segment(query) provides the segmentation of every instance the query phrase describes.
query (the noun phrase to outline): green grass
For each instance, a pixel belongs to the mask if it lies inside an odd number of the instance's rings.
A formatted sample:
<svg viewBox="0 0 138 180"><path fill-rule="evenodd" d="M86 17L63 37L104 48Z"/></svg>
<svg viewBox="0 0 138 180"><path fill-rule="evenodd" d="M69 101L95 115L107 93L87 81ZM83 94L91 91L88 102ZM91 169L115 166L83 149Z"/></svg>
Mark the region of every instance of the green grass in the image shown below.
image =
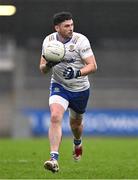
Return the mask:
<svg viewBox="0 0 138 180"><path fill-rule="evenodd" d="M124 179L138 179L138 138L99 138L91 137L89 138L83 138L83 147L84 151L82 160L77 163L73 162L72 157L72 139L68 138L63 138L62 143L60 149L60 156L59 160L60 170L59 172L54 174L48 171L44 171L43 164L45 160L49 159L49 143L46 138L13 140L7 139L0 139L0 179L63 179Z"/></svg>

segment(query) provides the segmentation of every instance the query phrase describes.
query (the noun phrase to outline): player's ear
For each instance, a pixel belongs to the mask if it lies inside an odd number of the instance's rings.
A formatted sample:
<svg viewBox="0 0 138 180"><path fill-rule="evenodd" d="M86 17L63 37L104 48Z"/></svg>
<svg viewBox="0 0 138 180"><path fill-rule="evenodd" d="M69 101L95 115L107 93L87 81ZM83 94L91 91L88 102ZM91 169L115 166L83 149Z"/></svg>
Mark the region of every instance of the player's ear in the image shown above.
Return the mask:
<svg viewBox="0 0 138 180"><path fill-rule="evenodd" d="M58 33L59 31L59 26L57 25L55 25L55 29Z"/></svg>

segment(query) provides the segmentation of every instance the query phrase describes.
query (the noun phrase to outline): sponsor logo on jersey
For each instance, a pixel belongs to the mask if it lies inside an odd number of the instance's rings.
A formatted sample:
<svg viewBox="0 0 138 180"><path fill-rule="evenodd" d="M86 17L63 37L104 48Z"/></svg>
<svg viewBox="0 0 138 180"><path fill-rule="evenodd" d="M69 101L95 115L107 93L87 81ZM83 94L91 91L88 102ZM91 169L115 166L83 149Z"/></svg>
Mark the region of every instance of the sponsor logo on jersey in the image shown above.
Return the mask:
<svg viewBox="0 0 138 180"><path fill-rule="evenodd" d="M69 59L68 58L67 63L71 63L75 62L75 59Z"/></svg>
<svg viewBox="0 0 138 180"><path fill-rule="evenodd" d="M92 48L88 47L84 49L82 49L82 53L84 53L91 49Z"/></svg>
<svg viewBox="0 0 138 180"><path fill-rule="evenodd" d="M75 59L64 59L63 61L68 63L72 63L76 61Z"/></svg>

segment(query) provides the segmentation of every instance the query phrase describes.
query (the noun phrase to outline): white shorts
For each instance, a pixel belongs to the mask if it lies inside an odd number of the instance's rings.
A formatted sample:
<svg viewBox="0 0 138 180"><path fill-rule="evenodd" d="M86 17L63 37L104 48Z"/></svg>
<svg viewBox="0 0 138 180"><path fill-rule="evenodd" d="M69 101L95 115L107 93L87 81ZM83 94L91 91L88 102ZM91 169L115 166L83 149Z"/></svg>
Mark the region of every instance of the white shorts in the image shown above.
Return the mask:
<svg viewBox="0 0 138 180"><path fill-rule="evenodd" d="M58 95L52 95L51 97L50 95L49 101L49 105L54 104L52 103L57 103L61 105L65 110L66 111L68 107L69 103L66 99Z"/></svg>

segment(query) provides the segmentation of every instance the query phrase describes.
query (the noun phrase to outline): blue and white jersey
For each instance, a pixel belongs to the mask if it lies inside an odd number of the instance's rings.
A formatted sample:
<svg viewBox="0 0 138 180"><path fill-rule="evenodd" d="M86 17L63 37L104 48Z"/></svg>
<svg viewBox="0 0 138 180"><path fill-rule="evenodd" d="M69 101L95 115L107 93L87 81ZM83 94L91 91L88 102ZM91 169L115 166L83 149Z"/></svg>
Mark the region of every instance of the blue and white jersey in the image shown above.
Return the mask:
<svg viewBox="0 0 138 180"><path fill-rule="evenodd" d="M71 67L76 69L78 70L84 67L85 66L85 62L84 59L88 57L93 55L93 51L92 51L90 43L88 39L83 35L79 33L73 32L73 35L71 39L65 43L64 42L65 48L65 55L63 61L53 67L53 71L51 81L51 83L56 83L60 84L66 89L70 91L76 92L83 91L89 88L90 84L88 78L88 76L81 76L77 78L74 78L69 80L64 78L63 73L63 72L67 67ZM54 40L58 40L57 32L55 32L49 35L45 38L43 43L46 42ZM43 48L42 50L42 56L43 54Z"/></svg>

